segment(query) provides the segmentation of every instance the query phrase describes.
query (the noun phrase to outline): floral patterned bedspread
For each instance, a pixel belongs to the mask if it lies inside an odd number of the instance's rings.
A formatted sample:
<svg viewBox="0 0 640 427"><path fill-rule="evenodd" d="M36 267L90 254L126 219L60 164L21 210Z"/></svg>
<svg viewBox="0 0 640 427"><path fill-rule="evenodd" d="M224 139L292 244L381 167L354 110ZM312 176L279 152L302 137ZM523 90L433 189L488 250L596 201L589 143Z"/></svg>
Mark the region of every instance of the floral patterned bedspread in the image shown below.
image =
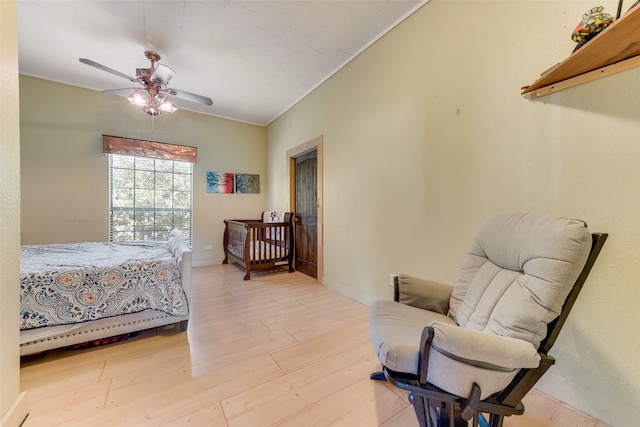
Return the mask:
<svg viewBox="0 0 640 427"><path fill-rule="evenodd" d="M76 323L141 311L150 308L160 310L171 315L181 316L188 314L188 302L181 284L179 268L164 242L101 243L87 242L86 243L21 246L20 299L21 330L53 325Z"/></svg>

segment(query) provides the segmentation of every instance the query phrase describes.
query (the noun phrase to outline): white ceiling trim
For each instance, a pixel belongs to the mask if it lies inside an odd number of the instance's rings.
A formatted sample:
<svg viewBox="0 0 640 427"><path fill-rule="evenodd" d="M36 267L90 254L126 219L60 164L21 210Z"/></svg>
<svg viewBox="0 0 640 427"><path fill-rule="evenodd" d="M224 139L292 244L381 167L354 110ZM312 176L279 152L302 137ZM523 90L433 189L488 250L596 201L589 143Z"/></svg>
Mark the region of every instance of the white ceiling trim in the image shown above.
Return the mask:
<svg viewBox="0 0 640 427"><path fill-rule="evenodd" d="M321 81L299 97L299 98L286 108L270 121L267 125L271 123L279 118L312 92L319 87L356 58L381 38L406 19L418 10L425 4L431 0L421 0L420 3L406 13L395 21L374 38L367 43L366 45L359 49L355 55L343 63L334 70Z"/></svg>

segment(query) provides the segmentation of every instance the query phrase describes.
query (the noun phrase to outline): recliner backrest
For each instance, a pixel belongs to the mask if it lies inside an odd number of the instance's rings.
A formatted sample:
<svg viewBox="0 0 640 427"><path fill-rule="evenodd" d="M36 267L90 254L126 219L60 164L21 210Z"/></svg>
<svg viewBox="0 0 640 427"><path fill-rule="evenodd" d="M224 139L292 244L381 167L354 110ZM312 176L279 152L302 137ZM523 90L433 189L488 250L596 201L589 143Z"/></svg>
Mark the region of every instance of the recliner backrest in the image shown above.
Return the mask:
<svg viewBox="0 0 640 427"><path fill-rule="evenodd" d="M481 226L469 252L465 258L451 296L448 315L462 327L525 340L532 343L536 348L547 333L547 324L558 316L567 296L585 264L592 244L591 235L582 221L528 213L498 215L484 222Z"/></svg>

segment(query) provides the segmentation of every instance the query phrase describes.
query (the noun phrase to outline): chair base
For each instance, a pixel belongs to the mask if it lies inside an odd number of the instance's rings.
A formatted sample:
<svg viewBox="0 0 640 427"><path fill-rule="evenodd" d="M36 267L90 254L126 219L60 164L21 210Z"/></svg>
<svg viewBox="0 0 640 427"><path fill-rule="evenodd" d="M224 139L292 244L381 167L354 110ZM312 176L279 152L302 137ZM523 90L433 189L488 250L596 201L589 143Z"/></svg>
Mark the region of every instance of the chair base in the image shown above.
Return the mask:
<svg viewBox="0 0 640 427"><path fill-rule="evenodd" d="M370 380L381 381L387 381L385 374L383 371L379 371L370 374Z"/></svg>
<svg viewBox="0 0 640 427"><path fill-rule="evenodd" d="M416 377L412 375L394 372L384 367L383 372L388 382L397 387L409 391L409 401L413 405L420 427L469 427L469 422L462 418L460 414L466 406L468 400L457 396L453 395L430 384L420 385ZM520 415L524 413L524 405L520 402L514 407L499 403L494 397L490 397L479 402L470 420L473 427L502 427L505 416ZM488 422L483 414L489 414Z"/></svg>

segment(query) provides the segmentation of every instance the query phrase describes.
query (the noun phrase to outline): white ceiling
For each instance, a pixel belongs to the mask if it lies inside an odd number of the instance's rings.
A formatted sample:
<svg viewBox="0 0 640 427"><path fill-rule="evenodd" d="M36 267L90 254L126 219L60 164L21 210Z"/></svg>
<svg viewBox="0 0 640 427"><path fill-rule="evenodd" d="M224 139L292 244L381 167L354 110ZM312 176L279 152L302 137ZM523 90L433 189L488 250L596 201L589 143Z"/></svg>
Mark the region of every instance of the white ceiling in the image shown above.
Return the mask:
<svg viewBox="0 0 640 427"><path fill-rule="evenodd" d="M209 107L174 99L179 108L261 125L270 123L381 36L428 0L336 0L258 1L230 0L202 1L186 0L152 1L102 0L96 1L18 0L19 67L22 74L97 90L119 89L136 86L125 79L80 63L77 58L87 58L130 76L135 76L135 68L148 68L150 64L144 54L145 49L157 51L162 57L160 61L177 72L168 86L212 98L215 104ZM122 108L133 108L126 103Z"/></svg>

